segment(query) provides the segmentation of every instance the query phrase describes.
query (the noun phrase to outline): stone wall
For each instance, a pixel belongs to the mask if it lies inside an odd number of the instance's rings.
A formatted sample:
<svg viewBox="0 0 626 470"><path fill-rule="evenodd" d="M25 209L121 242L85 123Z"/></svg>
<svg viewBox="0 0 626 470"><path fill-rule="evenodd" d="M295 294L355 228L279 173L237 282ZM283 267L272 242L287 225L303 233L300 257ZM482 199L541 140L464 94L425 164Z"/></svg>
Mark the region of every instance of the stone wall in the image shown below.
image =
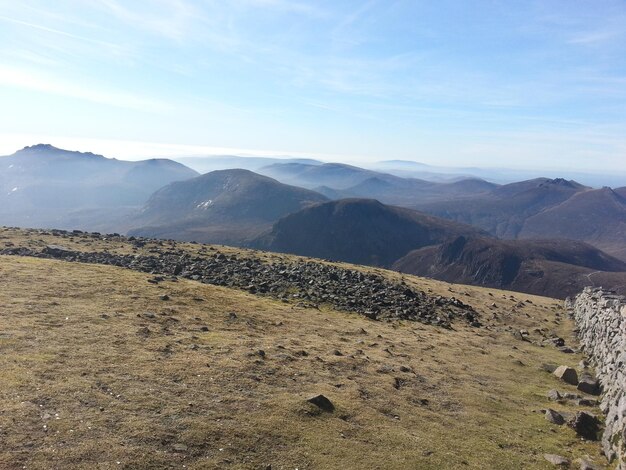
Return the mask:
<svg viewBox="0 0 626 470"><path fill-rule="evenodd" d="M604 452L609 460L617 463L617 469L626 470L626 298L601 289L588 287L572 301L568 299L566 303L577 325L577 331L581 345L596 369L596 374L603 388L601 407L606 417L606 425L602 441Z"/></svg>

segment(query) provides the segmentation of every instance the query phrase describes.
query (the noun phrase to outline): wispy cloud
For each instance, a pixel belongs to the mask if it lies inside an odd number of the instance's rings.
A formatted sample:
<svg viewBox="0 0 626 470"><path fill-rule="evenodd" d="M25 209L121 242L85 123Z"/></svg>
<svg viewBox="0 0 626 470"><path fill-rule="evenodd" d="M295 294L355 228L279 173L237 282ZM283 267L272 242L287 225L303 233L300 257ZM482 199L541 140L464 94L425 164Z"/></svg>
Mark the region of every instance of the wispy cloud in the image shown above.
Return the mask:
<svg viewBox="0 0 626 470"><path fill-rule="evenodd" d="M41 25L34 23L21 20L0 15L0 21L2 21L16 24L37 30L68 38L75 40L94 44L108 48L112 50L118 51L122 49L118 44L89 37L79 35Z"/></svg>
<svg viewBox="0 0 626 470"><path fill-rule="evenodd" d="M179 41L194 31L189 25L202 13L190 3L184 0L158 0L145 3L140 1L122 3L116 0L96 0L104 9L122 21L132 26L154 34Z"/></svg>
<svg viewBox="0 0 626 470"><path fill-rule="evenodd" d="M18 88L79 99L101 104L122 108L156 112L163 112L172 107L163 101L142 96L136 93L108 89L103 87L91 86L86 84L57 77L34 70L0 66L0 85Z"/></svg>

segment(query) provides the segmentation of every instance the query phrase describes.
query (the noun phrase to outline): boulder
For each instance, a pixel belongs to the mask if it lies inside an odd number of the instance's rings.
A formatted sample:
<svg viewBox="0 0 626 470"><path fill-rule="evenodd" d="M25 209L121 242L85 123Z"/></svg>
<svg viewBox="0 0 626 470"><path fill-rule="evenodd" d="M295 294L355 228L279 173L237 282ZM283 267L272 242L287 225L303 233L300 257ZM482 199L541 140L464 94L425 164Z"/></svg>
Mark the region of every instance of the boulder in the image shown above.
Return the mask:
<svg viewBox="0 0 626 470"><path fill-rule="evenodd" d="M549 400L556 401L560 400L562 397L558 390L554 389L552 389L547 393L547 397Z"/></svg>
<svg viewBox="0 0 626 470"><path fill-rule="evenodd" d="M559 413L554 410L548 408L545 412L545 419L551 423L554 424L559 425L559 426L564 424L565 420L563 416Z"/></svg>
<svg viewBox="0 0 626 470"><path fill-rule="evenodd" d="M570 461L566 458L558 455L552 454L544 454L544 458L553 465L565 468L570 466Z"/></svg>
<svg viewBox="0 0 626 470"><path fill-rule="evenodd" d="M562 365L557 367L553 374L560 379L569 384L574 385L578 385L578 376L576 370L572 368L567 366Z"/></svg>
<svg viewBox="0 0 626 470"><path fill-rule="evenodd" d="M311 403L319 408L324 411L329 412L333 412L335 408L334 405L328 398L321 394L315 396L308 399L307 402Z"/></svg>
<svg viewBox="0 0 626 470"><path fill-rule="evenodd" d="M590 375L586 374L581 377L581 378L577 386L577 389L584 393L591 395L599 395L600 391L598 380Z"/></svg>
<svg viewBox="0 0 626 470"><path fill-rule="evenodd" d="M579 411L574 416L567 424L580 436L588 440L597 440L599 429L599 420L593 415L583 411Z"/></svg>

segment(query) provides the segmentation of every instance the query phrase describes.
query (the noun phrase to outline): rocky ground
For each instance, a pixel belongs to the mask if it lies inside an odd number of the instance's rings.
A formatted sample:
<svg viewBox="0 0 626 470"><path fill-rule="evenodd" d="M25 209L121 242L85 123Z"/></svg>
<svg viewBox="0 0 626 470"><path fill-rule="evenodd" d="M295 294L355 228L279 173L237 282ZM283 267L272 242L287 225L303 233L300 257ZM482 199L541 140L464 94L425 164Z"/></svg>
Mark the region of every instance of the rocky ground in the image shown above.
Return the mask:
<svg viewBox="0 0 626 470"><path fill-rule="evenodd" d="M603 468L605 462L596 439L602 426L593 378L572 336L573 327L559 301L534 296L444 283L370 268L228 248L90 234L0 229L0 264L0 468L81 468L314 469L341 468L398 469Z"/></svg>
<svg viewBox="0 0 626 470"><path fill-rule="evenodd" d="M410 287L403 282L391 282L383 276L316 262L266 262L257 258L243 258L235 254L227 255L212 247L202 256L192 256L184 250L161 242L156 242L160 248L153 249L150 256L117 254L113 253L76 251L57 245L49 245L38 251L24 247L10 247L0 250L0 255L14 255L56 259L75 262L111 265L159 275L176 276L214 285L247 290L251 293L271 296L283 300L299 300L316 307L324 303L335 309L355 312L373 319L404 319L445 326L449 326L452 319L461 318L476 327L480 326L476 313L472 307L455 298L432 296ZM143 247L149 240L139 238L59 231L48 232L40 231L42 235L50 234L100 240L104 238L111 243L128 243L137 247ZM156 276L154 282L162 281L162 277Z"/></svg>

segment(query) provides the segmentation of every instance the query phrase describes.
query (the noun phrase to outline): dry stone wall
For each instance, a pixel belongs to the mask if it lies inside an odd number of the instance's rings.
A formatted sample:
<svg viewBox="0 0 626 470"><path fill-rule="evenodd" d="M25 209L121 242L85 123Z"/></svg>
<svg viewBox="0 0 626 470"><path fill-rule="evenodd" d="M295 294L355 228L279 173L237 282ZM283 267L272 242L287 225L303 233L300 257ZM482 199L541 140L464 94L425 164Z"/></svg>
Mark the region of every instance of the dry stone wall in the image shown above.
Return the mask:
<svg viewBox="0 0 626 470"><path fill-rule="evenodd" d="M609 461L617 463L618 470L626 470L626 298L609 291L588 287L573 300L567 299L566 303L577 325L577 331L581 345L596 368L596 374L603 388L601 407L606 419L602 442L604 451Z"/></svg>

